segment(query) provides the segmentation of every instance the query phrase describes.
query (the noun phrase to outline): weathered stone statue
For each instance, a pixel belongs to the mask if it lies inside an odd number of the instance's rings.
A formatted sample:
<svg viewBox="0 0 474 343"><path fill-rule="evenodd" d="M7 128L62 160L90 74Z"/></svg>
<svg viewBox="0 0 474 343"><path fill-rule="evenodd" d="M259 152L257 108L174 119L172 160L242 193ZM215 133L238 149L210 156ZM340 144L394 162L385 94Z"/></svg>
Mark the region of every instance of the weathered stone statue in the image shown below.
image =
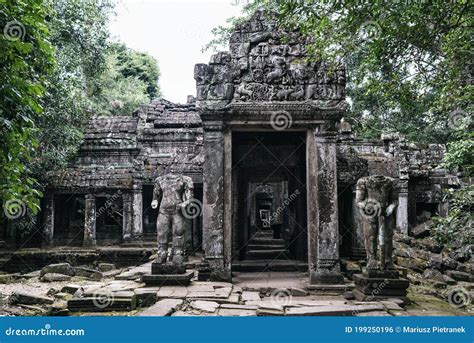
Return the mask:
<svg viewBox="0 0 474 343"><path fill-rule="evenodd" d="M151 205L153 209L159 208L159 214L157 220L157 228L158 248L157 257L154 263L162 265L170 262L176 268L184 270L183 264L184 256L184 239L186 224L186 219L183 212L193 197L193 182L191 178L183 175L167 174L156 178L154 184L153 199ZM170 242L172 245L170 253L168 253Z"/></svg>
<svg viewBox="0 0 474 343"><path fill-rule="evenodd" d="M358 180L356 188L356 202L360 210L364 232L365 247L367 256L367 270L391 270L395 269L392 258L393 238L393 234L395 226L395 211L398 201L398 193L396 189L396 184L393 178L380 175L376 175L362 178Z"/></svg>
<svg viewBox="0 0 474 343"><path fill-rule="evenodd" d="M406 297L409 280L401 277L392 260L393 236L395 225L395 214L398 203L398 197L397 186L394 179L380 175L359 178L356 188L356 203L360 210L361 217L364 234L365 247L367 256L367 264L362 273L352 275L355 286L353 292L356 298L361 301L368 301L381 300L393 297L397 297L408 301Z"/></svg>

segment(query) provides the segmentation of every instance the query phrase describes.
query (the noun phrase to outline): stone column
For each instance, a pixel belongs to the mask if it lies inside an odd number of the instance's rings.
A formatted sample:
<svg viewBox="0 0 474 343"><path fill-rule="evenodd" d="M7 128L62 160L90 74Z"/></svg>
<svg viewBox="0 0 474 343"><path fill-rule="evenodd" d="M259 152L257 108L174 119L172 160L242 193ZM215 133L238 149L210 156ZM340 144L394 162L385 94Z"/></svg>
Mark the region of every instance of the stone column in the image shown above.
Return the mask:
<svg viewBox="0 0 474 343"><path fill-rule="evenodd" d="M92 247L96 245L96 200L94 194L85 194L85 217L84 232L83 247Z"/></svg>
<svg viewBox="0 0 474 343"><path fill-rule="evenodd" d="M143 196L142 191L143 193L143 188L141 183L134 183L132 191L132 226L131 230L132 236L140 240L143 236Z"/></svg>
<svg viewBox="0 0 474 343"><path fill-rule="evenodd" d="M221 280L230 281L231 277L230 266L225 260L224 251L224 149L224 139L223 126L222 122L204 122L204 153L203 176L203 240L204 256L210 270L210 278L213 280Z"/></svg>
<svg viewBox="0 0 474 343"><path fill-rule="evenodd" d="M45 197L44 206L44 217L43 240L42 245L45 247L49 247L54 245L54 223L55 209L54 194L47 192Z"/></svg>
<svg viewBox="0 0 474 343"><path fill-rule="evenodd" d="M409 178L408 174L404 172L400 172L398 184L398 203L396 215L396 226L400 233L407 235L409 234L408 206L409 201L408 200L408 188Z"/></svg>
<svg viewBox="0 0 474 343"><path fill-rule="evenodd" d="M133 220L132 209L132 193L128 192L124 192L122 196L123 206L123 230L122 237L123 241L127 242L131 241L132 237L132 224Z"/></svg>
<svg viewBox="0 0 474 343"><path fill-rule="evenodd" d="M340 271L339 248L338 210L337 191L336 148L335 134L331 132L321 132L310 130L307 133L307 187L308 241L310 284L338 284L343 282L343 277Z"/></svg>

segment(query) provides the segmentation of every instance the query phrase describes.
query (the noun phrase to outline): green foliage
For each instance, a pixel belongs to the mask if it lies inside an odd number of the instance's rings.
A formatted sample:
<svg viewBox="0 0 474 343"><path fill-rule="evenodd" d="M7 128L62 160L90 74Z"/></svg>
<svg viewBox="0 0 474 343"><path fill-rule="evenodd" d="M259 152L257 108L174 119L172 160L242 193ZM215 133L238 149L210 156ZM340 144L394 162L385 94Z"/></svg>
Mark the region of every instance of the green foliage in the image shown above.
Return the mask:
<svg viewBox="0 0 474 343"><path fill-rule="evenodd" d="M44 114L35 121L35 138L41 143L35 153L35 157L30 166L41 188L46 181L47 171L64 166L70 157L75 153L82 138L84 127L91 113L88 109L90 100L100 94L99 79L106 69L106 56L109 34L107 27L108 19L113 9L113 4L110 0L92 1L70 0L47 0L53 10L47 22L50 34L50 40L55 49L54 56L58 64L53 74L48 77L47 90L44 99Z"/></svg>
<svg viewBox="0 0 474 343"><path fill-rule="evenodd" d="M346 63L348 75L347 94L353 103L347 119L359 135L371 138L378 137L383 131L398 131L411 140L442 143L455 139L451 123L452 115L460 110L468 117L472 115L473 88L472 83L472 7L467 0L447 1L443 0L425 1L293 0L254 0L247 8L262 8L275 14L282 26L300 31L312 39L312 44L308 49L314 59L322 60L327 64ZM227 31L217 29L215 33L228 35Z"/></svg>
<svg viewBox="0 0 474 343"><path fill-rule="evenodd" d="M146 54L137 52L121 44L114 43L110 46L106 53L106 69L101 75L98 81L98 85L101 91L97 96L91 99L90 104L91 111L102 115L125 115L130 114L139 106L160 95L159 85L158 87L159 69L156 60L152 57Z"/></svg>
<svg viewBox="0 0 474 343"><path fill-rule="evenodd" d="M47 179L48 171L63 167L76 151L83 137L86 122L93 114L130 114L140 104L160 95L158 84L159 70L156 61L148 55L136 52L120 44L110 43L110 34L108 30L108 21L113 12L115 3L111 0L86 1L80 0L32 0L26 1L0 0L0 100L0 198L3 205L13 199L12 211L25 204L34 214L39 208L39 199Z"/></svg>
<svg viewBox="0 0 474 343"><path fill-rule="evenodd" d="M463 172L467 176L474 176L474 133L467 131L462 131L458 133L458 140L451 142L447 144L447 152L444 156L442 166L450 170Z"/></svg>
<svg viewBox="0 0 474 343"><path fill-rule="evenodd" d="M0 0L0 77L2 81L0 85L0 199L4 204L9 201L21 202L35 212L39 209L38 198L41 194L35 188L35 181L31 176L31 172L28 164L31 160L33 151L37 148L38 142L33 133L35 123L43 112L43 104L42 100L47 84L47 78L51 73L54 66L53 49L50 43L46 17L51 13L49 7L41 0L20 1L10 0Z"/></svg>
<svg viewBox="0 0 474 343"><path fill-rule="evenodd" d="M433 220L435 225L432 231L432 235L439 243L448 247L449 248L456 248L473 244L473 239L474 229L473 225L474 221L473 213L474 207L474 184L464 189L454 190L449 190L447 196L449 197L450 209L449 213L447 217L435 217Z"/></svg>
<svg viewBox="0 0 474 343"><path fill-rule="evenodd" d="M126 47L124 44L116 43L112 45L110 54L115 55L117 60L117 70L125 79L136 78L145 83L146 87L146 91L150 99L153 99L161 95L158 84L158 80L160 76L159 68L156 60L151 56L145 53L138 52Z"/></svg>

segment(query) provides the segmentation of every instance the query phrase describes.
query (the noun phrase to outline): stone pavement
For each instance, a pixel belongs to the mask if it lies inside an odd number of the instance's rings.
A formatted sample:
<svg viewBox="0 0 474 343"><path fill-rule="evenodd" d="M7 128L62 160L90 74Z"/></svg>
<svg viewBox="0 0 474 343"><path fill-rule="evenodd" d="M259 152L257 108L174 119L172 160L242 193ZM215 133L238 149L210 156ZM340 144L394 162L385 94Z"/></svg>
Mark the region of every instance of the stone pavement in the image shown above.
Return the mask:
<svg viewBox="0 0 474 343"><path fill-rule="evenodd" d="M447 301L431 296L422 295L412 291L408 295L414 303L406 305L399 299L391 299L375 302L363 302L352 300L338 288L333 291L307 287L307 277L305 273L295 272L234 273L233 283L221 282L199 282L195 278L189 286L168 286L146 287L139 278L150 270L150 262L137 267L129 268L110 273L100 281L95 281L74 277L70 281L42 282L34 275L26 279L21 279L0 286L1 314L6 315L108 315L137 316L369 316L470 315L474 314L473 307L458 309L449 305ZM347 283L346 288L350 289L351 285Z"/></svg>

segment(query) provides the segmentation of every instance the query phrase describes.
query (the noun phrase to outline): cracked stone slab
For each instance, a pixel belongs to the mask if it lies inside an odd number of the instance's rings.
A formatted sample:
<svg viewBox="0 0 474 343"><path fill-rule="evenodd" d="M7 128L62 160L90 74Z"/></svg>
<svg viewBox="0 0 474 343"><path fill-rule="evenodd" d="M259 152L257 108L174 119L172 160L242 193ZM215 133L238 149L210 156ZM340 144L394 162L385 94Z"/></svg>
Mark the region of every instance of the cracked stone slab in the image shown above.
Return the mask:
<svg viewBox="0 0 474 343"><path fill-rule="evenodd" d="M175 311L177 307L183 304L183 299L162 299L155 304L151 306L145 310L139 313L138 316L169 316Z"/></svg>
<svg viewBox="0 0 474 343"><path fill-rule="evenodd" d="M187 286L188 293L189 292L214 292L214 287L212 284L208 283L204 283L200 284L195 282L192 283L194 284Z"/></svg>
<svg viewBox="0 0 474 343"><path fill-rule="evenodd" d="M220 316L256 316L256 311L254 310L231 309L221 309L223 308L219 309L217 314Z"/></svg>
<svg viewBox="0 0 474 343"><path fill-rule="evenodd" d="M247 301L257 301L261 300L259 292L243 291L241 295L242 301L246 302Z"/></svg>
<svg viewBox="0 0 474 343"><path fill-rule="evenodd" d="M188 292L187 298L193 299L200 298L208 298L213 299L211 298L222 299L226 299L230 296L232 289L228 287L223 287L225 288L220 288L216 289L212 292L192 291Z"/></svg>
<svg viewBox="0 0 474 343"><path fill-rule="evenodd" d="M219 305L217 302L211 301L202 301L199 300L191 302L191 306L196 309L201 311L213 313L215 312L218 307L219 309Z"/></svg>
<svg viewBox="0 0 474 343"><path fill-rule="evenodd" d="M222 309L231 309L250 310L257 310L258 308L258 306L252 305L232 304L221 304L220 307Z"/></svg>
<svg viewBox="0 0 474 343"><path fill-rule="evenodd" d="M287 308L284 315L293 316L309 316L313 315L318 316L353 316L357 314L366 312L375 311L384 311L385 307L381 304L372 304L368 305L335 305L315 306L293 307Z"/></svg>
<svg viewBox="0 0 474 343"><path fill-rule="evenodd" d="M24 292L17 291L12 294L9 299L9 303L13 305L18 304L28 305L43 304L52 304L54 303L54 299L52 298Z"/></svg>
<svg viewBox="0 0 474 343"><path fill-rule="evenodd" d="M157 293L157 298L160 299L164 298L168 298L185 299L188 294L186 287L174 286L162 286L164 287L160 287L159 291Z"/></svg>
<svg viewBox="0 0 474 343"><path fill-rule="evenodd" d="M220 304L239 304L240 302L240 298L238 294L232 294L227 298L196 298L196 300L210 301L214 301Z"/></svg>

